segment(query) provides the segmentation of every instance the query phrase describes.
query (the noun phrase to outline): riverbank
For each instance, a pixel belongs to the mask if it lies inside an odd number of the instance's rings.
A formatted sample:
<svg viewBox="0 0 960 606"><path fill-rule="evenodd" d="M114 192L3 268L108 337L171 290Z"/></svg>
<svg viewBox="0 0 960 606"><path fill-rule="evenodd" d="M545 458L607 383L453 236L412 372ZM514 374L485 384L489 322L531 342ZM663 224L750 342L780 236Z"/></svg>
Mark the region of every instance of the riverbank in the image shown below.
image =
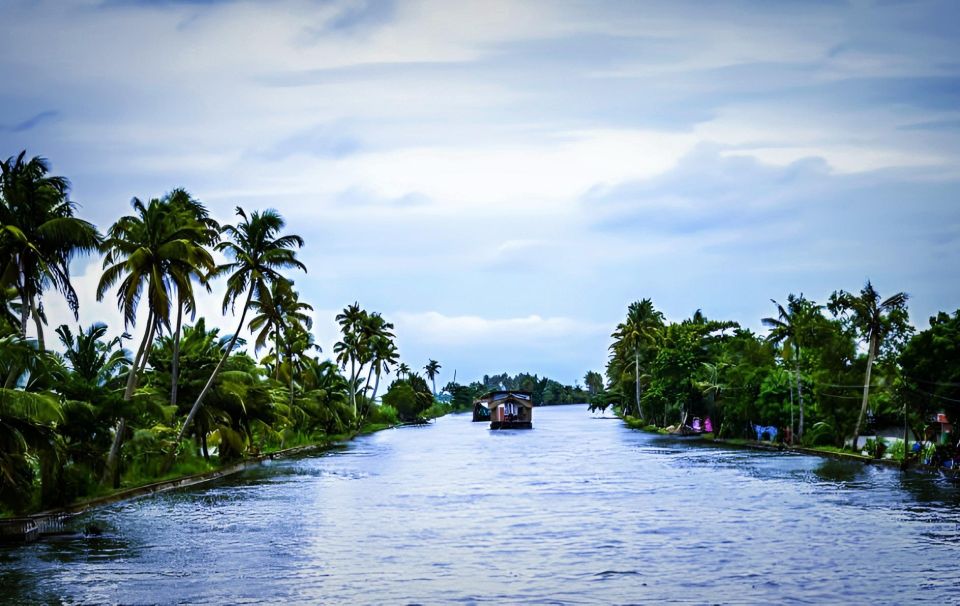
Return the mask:
<svg viewBox="0 0 960 606"><path fill-rule="evenodd" d="M163 478L111 490L105 494L79 500L62 507L23 515L0 518L0 543L18 543L35 541L45 535L62 531L66 520L76 515L111 504L154 495L173 490L195 486L221 479L262 464L267 461L328 451L361 436L396 427L389 424L368 424L349 434L332 436L327 439L310 444L300 445L255 455L206 471Z"/></svg>
<svg viewBox="0 0 960 606"><path fill-rule="evenodd" d="M756 450L788 452L817 456L839 460L846 460L859 462L865 464L879 465L898 469L902 468L902 461L894 459L880 459L847 452L842 452L831 449L798 446L772 442L761 442L743 439L726 439L718 438L711 434L702 434L698 436L688 436L683 439L727 446L746 448ZM630 429L665 435L672 435L665 430L652 425L645 424L640 420L630 416L620 417ZM911 467L933 471L937 469L927 466L915 465Z"/></svg>

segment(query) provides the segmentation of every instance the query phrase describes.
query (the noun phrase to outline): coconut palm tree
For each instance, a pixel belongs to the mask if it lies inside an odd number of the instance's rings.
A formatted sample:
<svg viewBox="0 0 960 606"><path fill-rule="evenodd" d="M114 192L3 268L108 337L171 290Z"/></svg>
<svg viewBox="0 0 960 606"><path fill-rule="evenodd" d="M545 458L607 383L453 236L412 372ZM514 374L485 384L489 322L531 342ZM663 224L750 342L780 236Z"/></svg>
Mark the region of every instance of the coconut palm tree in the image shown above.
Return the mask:
<svg viewBox="0 0 960 606"><path fill-rule="evenodd" d="M805 337L810 327L811 321L815 315L819 315L822 307L807 299L802 294L798 296L788 295L786 308L773 299L770 300L777 308L778 314L777 318L769 317L762 319L762 324L770 328L767 341L775 345L784 347L785 351L792 351L794 362L794 375L799 404L799 421L797 437L802 439L804 432L804 420L805 410L802 386L801 367L801 346L807 344Z"/></svg>
<svg viewBox="0 0 960 606"><path fill-rule="evenodd" d="M300 269L306 272L306 268L297 258L293 249L303 247L303 239L297 235L278 235L286 223L275 210L255 211L249 215L238 206L235 213L242 219L235 225L224 225L222 232L227 239L217 244L216 248L234 260L216 268L214 276L227 275L227 289L223 301L223 314L234 308L238 299L244 298L238 327L228 343L219 362L203 389L198 396L181 427L172 451L165 465L167 471L171 466L179 445L225 362L231 353L243 328L247 312L255 296L266 303L270 301L271 285L285 279L279 272L286 269Z"/></svg>
<svg viewBox="0 0 960 606"><path fill-rule="evenodd" d="M392 338L381 336L375 340L373 347L374 353L373 355L376 378L373 391L371 398L371 402L375 402L382 373L389 373L391 365L395 364L399 360L398 351Z"/></svg>
<svg viewBox="0 0 960 606"><path fill-rule="evenodd" d="M79 304L78 298L70 280L69 263L76 254L96 251L101 241L100 235L92 224L74 216L76 204L68 199L69 181L63 177L49 175L49 162L40 156L26 161L25 151L0 163L0 252L0 287L15 286L21 300L19 326L22 337L26 337L28 320L32 315L36 328L39 349L44 350L42 294L50 285L65 296L76 318ZM6 386L11 387L12 379L8 377Z"/></svg>
<svg viewBox="0 0 960 606"><path fill-rule="evenodd" d="M352 386L349 398L354 417L357 413L356 395L358 378L357 375L356 362L359 357L360 348L358 335L351 332L347 332L343 334L342 339L333 345L333 351L336 356L336 360L339 365L344 370L349 363L351 369L350 374L349 385Z"/></svg>
<svg viewBox="0 0 960 606"><path fill-rule="evenodd" d="M383 341L392 341L395 337L393 332L394 324L387 322L377 311L367 315L363 320L360 327L362 360L370 365L364 388L365 395L370 388L370 384L374 371L379 366L378 353L384 351Z"/></svg>
<svg viewBox="0 0 960 606"><path fill-rule="evenodd" d="M254 346L257 353L267 345L268 340L273 340L275 362L274 369L275 379L279 376L281 346L285 342L284 334L302 327L308 329L312 327L312 318L305 312L314 310L311 305L300 301L298 293L293 289L293 283L287 280L273 282L268 298L255 298L250 305L253 315L247 329L256 334Z"/></svg>
<svg viewBox="0 0 960 606"><path fill-rule="evenodd" d="M430 359L424 367L427 377L431 380L434 397L436 395L435 380L436 377L439 373L441 366L436 360Z"/></svg>
<svg viewBox="0 0 960 606"><path fill-rule="evenodd" d="M104 271L97 287L97 299L101 301L109 289L118 284L117 301L124 314L125 329L136 324L139 301L146 295L148 310L144 335L130 368L123 399L129 402L137 386L139 374L147 363L149 346L156 334L169 325L171 309L171 291L175 289L181 296L181 300L192 291L191 279L194 274L193 268L202 267L208 263L209 252L200 244L202 229L197 224L187 221L168 198L149 200L146 204L135 197L131 203L135 213L120 218L111 226L102 247L105 254L103 263ZM117 462L126 430L126 420L122 416L118 423L113 445L109 454L104 476L104 482L112 475L114 486L119 485L119 468Z"/></svg>
<svg viewBox="0 0 960 606"><path fill-rule="evenodd" d="M172 259L170 270L179 274L179 279L174 282L177 293L176 305L177 311L175 326L173 332L173 345L170 399L171 405L176 406L178 402L179 354L183 312L187 311L191 314L191 318L195 317L196 303L192 286L195 280L204 287L209 294L211 290L207 278L216 266L213 257L208 248L214 246L220 239L220 225L212 219L203 204L193 198L182 187L172 191L165 198L180 221L193 229L182 231L191 253L190 258Z"/></svg>
<svg viewBox="0 0 960 606"><path fill-rule="evenodd" d="M879 294L868 280L859 297L842 290L831 295L828 307L834 315L844 316L867 344L868 349L861 408L853 434L852 449L856 451L862 424L868 405L872 368L877 354L887 339L906 336L910 330L906 305L908 298L907 293L899 292L882 301Z"/></svg>
<svg viewBox="0 0 960 606"><path fill-rule="evenodd" d="M362 352L363 344L360 333L361 328L368 314L360 308L357 301L353 304L348 306L335 318L341 328L342 340L334 344L333 348L337 361L344 370L350 364L350 375L349 384L355 388L351 389L350 398L351 407L355 417L357 413L356 396L356 387L357 379L360 369L356 365L362 358Z"/></svg>
<svg viewBox="0 0 960 606"><path fill-rule="evenodd" d="M401 362L397 367L397 373L398 377L404 377L408 376L411 370L409 366L405 363Z"/></svg>
<svg viewBox="0 0 960 606"><path fill-rule="evenodd" d="M610 347L613 356L619 356L632 361L634 373L635 395L638 417L642 419L643 415L641 404L640 361L646 351L656 343L659 333L663 326L664 319L663 314L655 309L650 298L629 304L626 320L618 325L612 336L614 342Z"/></svg>

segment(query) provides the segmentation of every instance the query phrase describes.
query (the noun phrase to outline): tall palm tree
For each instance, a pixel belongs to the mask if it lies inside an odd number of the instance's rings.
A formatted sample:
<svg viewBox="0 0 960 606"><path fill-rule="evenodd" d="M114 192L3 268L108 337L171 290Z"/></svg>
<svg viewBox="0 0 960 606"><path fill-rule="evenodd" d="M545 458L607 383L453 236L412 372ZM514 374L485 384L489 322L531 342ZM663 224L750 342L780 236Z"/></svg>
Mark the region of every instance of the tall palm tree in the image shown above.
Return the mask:
<svg viewBox="0 0 960 606"><path fill-rule="evenodd" d="M168 199L154 198L145 203L135 197L131 203L135 213L120 218L112 225L102 246L105 255L103 263L104 271L97 287L97 300L102 300L108 290L118 283L117 302L124 315L125 328L136 325L139 301L146 295L148 310L143 338L130 367L123 399L129 402L137 386L138 378L146 364L150 344L163 327L169 327L171 308L171 292L174 288L180 294L192 292L191 279L193 272L189 267L203 267L209 254L197 241L198 226L190 222L184 222L182 213L177 212ZM104 482L112 477L114 486L119 485L119 467L117 463L126 430L126 419L120 417L104 474Z"/></svg>
<svg viewBox="0 0 960 606"><path fill-rule="evenodd" d="M375 342L374 347L374 363L376 380L371 398L371 402L375 402L381 377L381 373L389 373L391 365L395 364L399 360L398 351L393 340L385 337L380 337Z"/></svg>
<svg viewBox="0 0 960 606"><path fill-rule="evenodd" d="M822 307L804 297L802 293L798 296L792 294L788 295L786 308L773 299L770 300L777 308L778 314L777 318L769 317L762 319L762 324L770 328L767 341L776 345L785 347L785 351L792 351L794 362L794 375L799 404L799 423L797 437L802 439L804 432L804 420L805 408L802 388L801 365L801 347L806 341L804 337L809 328L812 319L815 315L819 315ZM791 399L793 390L791 386Z"/></svg>
<svg viewBox="0 0 960 606"><path fill-rule="evenodd" d="M242 208L236 207L236 213L241 219L236 226L224 225L222 233L228 238L216 245L217 250L224 252L232 261L217 267L214 276L227 275L227 289L223 301L223 313L235 308L236 302L246 293L237 329L228 343L219 362L194 403L178 434L177 439L165 465L166 471L171 467L180 443L201 406L203 400L232 351L243 328L247 312L254 297L265 302L270 301L271 285L286 279L279 272L285 269L300 269L306 272L306 268L296 257L295 249L303 246L303 239L297 235L278 235L286 224L278 212L269 209L261 212L254 211L248 216Z"/></svg>
<svg viewBox="0 0 960 606"><path fill-rule="evenodd" d="M70 280L69 263L76 254L96 251L101 241L100 235L92 224L74 216L76 204L68 199L69 181L63 177L49 175L49 162L40 156L26 161L25 151L0 163L0 252L0 288L14 284L21 299L19 325L22 337L26 337L28 318L32 316L36 327L39 349L44 350L42 294L49 285L63 294L76 318L79 302ZM10 387L12 382L9 376L6 386Z"/></svg>
<svg viewBox="0 0 960 606"><path fill-rule="evenodd" d="M357 415L356 390L357 377L360 370L356 365L362 358L363 343L360 333L360 328L363 324L368 313L360 308L357 301L353 304L348 306L335 318L340 326L343 337L340 341L334 344L333 348L337 361L344 370L350 364L350 378L349 383L352 387L350 394L351 407L355 416Z"/></svg>
<svg viewBox="0 0 960 606"><path fill-rule="evenodd" d="M178 402L179 354L183 312L186 311L195 317L196 303L192 286L195 280L202 285L209 294L211 290L208 281L209 276L216 266L212 255L208 249L219 241L220 225L212 219L203 204L193 198L181 187L169 193L166 198L173 212L183 224L191 228L181 231L190 252L189 258L171 259L170 271L178 273L180 278L175 282L177 293L176 306L177 310L176 321L173 333L173 346L170 400L171 405L176 406Z"/></svg>
<svg viewBox="0 0 960 606"><path fill-rule="evenodd" d="M285 342L284 334L303 327L307 329L312 328L312 318L305 312L314 310L311 305L300 301L298 293L293 289L293 283L287 280L281 280L273 283L268 297L252 299L250 306L254 314L247 328L256 335L253 351L258 352L267 345L268 340L272 340L274 345L275 368L274 366L275 379L279 376L281 346Z"/></svg>
<svg viewBox="0 0 960 606"><path fill-rule="evenodd" d="M901 291L883 301L869 280L858 296L841 290L832 294L828 306L832 314L845 316L863 340L867 342L868 356L865 374L861 408L853 434L852 449L856 451L862 424L868 405L872 369L876 356L885 340L892 336L901 336L909 332L907 305L908 295Z"/></svg>
<svg viewBox="0 0 960 606"><path fill-rule="evenodd" d="M644 353L656 343L659 332L663 326L664 319L663 314L655 309L651 300L645 299L629 304L626 320L618 325L612 336L614 343L610 346L614 356L620 356L626 359L632 359L634 373L635 395L638 417L643 418L641 403L640 360Z"/></svg>
<svg viewBox="0 0 960 606"><path fill-rule="evenodd" d="M427 376L431 381L434 395L436 395L435 380L436 377L439 373L441 366L436 360L430 359L424 367Z"/></svg>
<svg viewBox="0 0 960 606"><path fill-rule="evenodd" d="M404 377L408 376L411 370L409 366L405 363L401 362L397 367L397 375Z"/></svg>
<svg viewBox="0 0 960 606"><path fill-rule="evenodd" d="M373 312L366 316L360 327L362 359L370 365L364 389L364 395L369 389L371 380L375 370L379 365L378 353L385 352L384 341L392 342L395 337L393 331L394 325L383 318L379 312Z"/></svg>

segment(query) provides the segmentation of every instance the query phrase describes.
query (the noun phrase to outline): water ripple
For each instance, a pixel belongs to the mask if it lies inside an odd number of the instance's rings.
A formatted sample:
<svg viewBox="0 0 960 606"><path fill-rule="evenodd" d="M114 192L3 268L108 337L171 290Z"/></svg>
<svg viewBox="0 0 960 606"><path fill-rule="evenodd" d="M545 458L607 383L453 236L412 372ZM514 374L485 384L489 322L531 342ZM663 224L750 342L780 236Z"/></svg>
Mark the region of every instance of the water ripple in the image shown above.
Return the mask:
<svg viewBox="0 0 960 606"><path fill-rule="evenodd" d="M954 571L960 540L960 486L947 479L795 454L711 446L628 430L621 422L594 422L582 406L538 409L534 432L493 432L456 414L428 426L387 431L362 438L334 452L274 462L212 484L107 507L76 519L78 534L18 549L0 548L0 603L197 603L537 604L772 603L803 604L885 602L956 602L960 581ZM85 536L79 531L91 523L105 529L101 536Z"/></svg>

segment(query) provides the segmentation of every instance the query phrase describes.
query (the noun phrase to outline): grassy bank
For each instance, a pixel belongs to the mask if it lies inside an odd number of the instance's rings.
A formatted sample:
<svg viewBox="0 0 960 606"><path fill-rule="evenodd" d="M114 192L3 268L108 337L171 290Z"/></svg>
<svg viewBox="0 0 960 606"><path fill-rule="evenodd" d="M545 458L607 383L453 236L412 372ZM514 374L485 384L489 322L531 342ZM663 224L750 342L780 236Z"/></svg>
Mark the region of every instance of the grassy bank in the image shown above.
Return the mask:
<svg viewBox="0 0 960 606"><path fill-rule="evenodd" d="M158 467L157 461L136 462L123 474L119 488L96 485L82 497L54 509L41 510L38 506L23 512L0 511L0 519L28 516L42 516L77 513L95 507L175 487L193 485L217 479L269 459L276 459L311 452L319 452L349 441L356 437L395 427L397 423L371 422L352 432L311 437L298 435L282 444L273 444L243 457L222 461L215 455L207 459L197 455L181 455L167 474L155 474L148 471ZM96 480L90 478L91 484ZM143 489L151 488L145 493Z"/></svg>
<svg viewBox="0 0 960 606"><path fill-rule="evenodd" d="M711 433L707 433L687 439L727 446L732 446L762 450L780 450L830 458L848 460L894 467L900 467L903 459L869 457L832 446L808 446L790 445L778 442L759 442L754 440L735 438L718 438ZM641 420L629 415L621 418L628 427L635 430L662 435L671 435L665 429L645 423Z"/></svg>

